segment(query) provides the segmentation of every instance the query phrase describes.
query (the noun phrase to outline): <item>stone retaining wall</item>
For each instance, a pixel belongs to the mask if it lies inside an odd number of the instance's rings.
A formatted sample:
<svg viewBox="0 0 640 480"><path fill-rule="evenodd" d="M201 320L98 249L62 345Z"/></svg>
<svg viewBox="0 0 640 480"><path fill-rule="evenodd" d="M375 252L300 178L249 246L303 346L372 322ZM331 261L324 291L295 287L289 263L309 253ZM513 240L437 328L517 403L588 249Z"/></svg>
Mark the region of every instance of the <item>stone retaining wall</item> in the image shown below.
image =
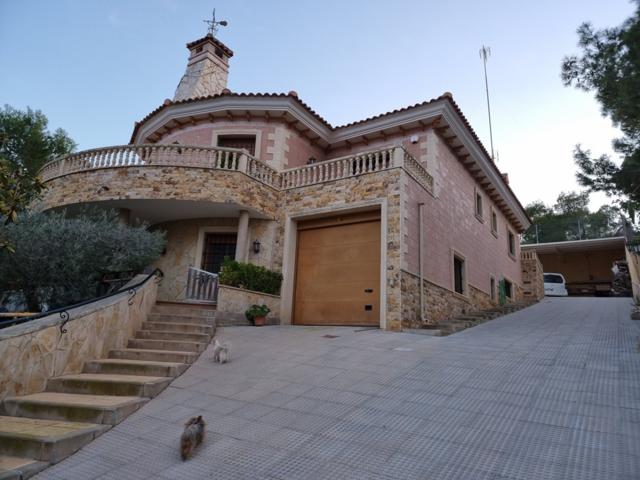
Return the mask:
<svg viewBox="0 0 640 480"><path fill-rule="evenodd" d="M436 325L440 322L458 315L494 307L498 303L491 300L488 294L471 285L468 286L469 296L464 296L424 279L425 325ZM420 316L420 302L419 277L413 274L403 270L401 275L403 328L419 328L423 326Z"/></svg>
<svg viewBox="0 0 640 480"><path fill-rule="evenodd" d="M130 295L126 292L68 311L70 319L65 326L67 333L61 333L60 326L64 321L58 313L22 324L0 330L0 400L6 397L36 393L44 391L49 378L67 374L81 373L85 361L106 357L109 350L125 347L128 341L146 318L156 300L157 283L150 279L138 289L129 306ZM145 276L137 276L130 284L140 282Z"/></svg>
<svg viewBox="0 0 640 480"><path fill-rule="evenodd" d="M272 295L238 288L220 284L218 293L216 318L219 319L221 324L242 324L246 323L245 311L254 304L260 305L265 304L271 311L267 317L267 323L272 325L280 323L280 296Z"/></svg>
<svg viewBox="0 0 640 480"><path fill-rule="evenodd" d="M532 251L521 252L521 259L523 287L523 298L536 301L541 300L544 296L544 288L543 267L536 253Z"/></svg>

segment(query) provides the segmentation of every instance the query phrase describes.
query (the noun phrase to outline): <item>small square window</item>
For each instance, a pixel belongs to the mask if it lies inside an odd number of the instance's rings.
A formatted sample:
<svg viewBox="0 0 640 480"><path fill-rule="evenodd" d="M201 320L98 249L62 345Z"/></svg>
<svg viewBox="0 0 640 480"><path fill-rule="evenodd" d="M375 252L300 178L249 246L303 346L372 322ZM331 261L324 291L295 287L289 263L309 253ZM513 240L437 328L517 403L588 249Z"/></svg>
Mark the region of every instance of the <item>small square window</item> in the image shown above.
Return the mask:
<svg viewBox="0 0 640 480"><path fill-rule="evenodd" d="M465 294L465 261L460 257L454 254L454 260L453 264L454 270L454 291L460 294Z"/></svg>
<svg viewBox="0 0 640 480"><path fill-rule="evenodd" d="M509 229L508 232L508 249L509 253L511 256L515 256L515 236Z"/></svg>

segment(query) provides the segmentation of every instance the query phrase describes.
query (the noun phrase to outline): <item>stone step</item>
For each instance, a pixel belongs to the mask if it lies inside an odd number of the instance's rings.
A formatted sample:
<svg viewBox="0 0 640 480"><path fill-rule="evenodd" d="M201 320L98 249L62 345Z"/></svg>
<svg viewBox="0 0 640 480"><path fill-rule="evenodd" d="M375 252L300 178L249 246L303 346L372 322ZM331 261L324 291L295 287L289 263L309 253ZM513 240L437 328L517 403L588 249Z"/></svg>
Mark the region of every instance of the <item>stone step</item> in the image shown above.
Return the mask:
<svg viewBox="0 0 640 480"><path fill-rule="evenodd" d="M0 455L0 480L26 480L49 466L50 463L38 461L33 459L4 455Z"/></svg>
<svg viewBox="0 0 640 480"><path fill-rule="evenodd" d="M214 326L216 321L216 316L196 316L184 315L162 314L150 312L147 317L147 321L158 323L179 323L183 324L185 323L209 326Z"/></svg>
<svg viewBox="0 0 640 480"><path fill-rule="evenodd" d="M0 454L32 458L39 461L56 463L75 452L109 428L109 426L89 423L72 422L5 416L0 416Z"/></svg>
<svg viewBox="0 0 640 480"><path fill-rule="evenodd" d="M176 377L183 373L189 366L185 363L157 361L117 359L101 359L87 362L84 363L83 373L118 374L166 377Z"/></svg>
<svg viewBox="0 0 640 480"><path fill-rule="evenodd" d="M81 373L73 375L67 375L50 379L47 384L47 391L53 392L87 394L102 395L154 397L160 393L173 379L169 377L147 376L134 375Z"/></svg>
<svg viewBox="0 0 640 480"><path fill-rule="evenodd" d="M43 392L24 396L5 399L2 406L3 414L14 416L64 421L84 422L98 424L115 425L146 403L147 399L133 396L121 396L89 395L51 392Z"/></svg>
<svg viewBox="0 0 640 480"><path fill-rule="evenodd" d="M108 354L109 358L116 359L151 361L168 362L173 362L190 364L197 360L198 354L194 352L163 350L140 349L130 348L129 348L111 350Z"/></svg>
<svg viewBox="0 0 640 480"><path fill-rule="evenodd" d="M154 305L151 310L151 313L155 313L169 315L180 315L195 316L208 317L215 316L216 310L215 305L205 304L183 304L185 303L177 304L165 303L159 302Z"/></svg>
<svg viewBox="0 0 640 480"><path fill-rule="evenodd" d="M147 330L138 330L135 335L136 339L170 340L173 341L191 341L204 343L208 343L210 339L210 335L197 333L189 333L155 330L157 331Z"/></svg>
<svg viewBox="0 0 640 480"><path fill-rule="evenodd" d="M190 323L183 323L155 322L147 321L142 323L142 330L158 331L167 331L187 333L194 333L205 334L210 336L214 334L214 327L210 325L205 325Z"/></svg>
<svg viewBox="0 0 640 480"><path fill-rule="evenodd" d="M130 339L128 342L128 348L137 349L163 350L174 351L193 352L200 353L206 349L208 343L188 341L176 341L152 339Z"/></svg>

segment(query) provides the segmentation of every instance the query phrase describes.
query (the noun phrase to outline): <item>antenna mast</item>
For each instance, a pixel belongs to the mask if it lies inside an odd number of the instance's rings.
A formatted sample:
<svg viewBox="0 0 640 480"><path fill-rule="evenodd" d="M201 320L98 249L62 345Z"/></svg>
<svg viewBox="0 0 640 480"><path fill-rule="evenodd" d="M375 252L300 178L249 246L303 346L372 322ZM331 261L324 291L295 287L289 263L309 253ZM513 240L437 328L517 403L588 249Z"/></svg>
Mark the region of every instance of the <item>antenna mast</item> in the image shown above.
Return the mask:
<svg viewBox="0 0 640 480"><path fill-rule="evenodd" d="M491 153L491 158L495 161L493 140L492 131L492 127L490 105L489 93L487 73L487 60L491 53L491 48L483 45L479 52L480 57L483 61L484 70L485 84L487 102L488 118L489 122Z"/></svg>

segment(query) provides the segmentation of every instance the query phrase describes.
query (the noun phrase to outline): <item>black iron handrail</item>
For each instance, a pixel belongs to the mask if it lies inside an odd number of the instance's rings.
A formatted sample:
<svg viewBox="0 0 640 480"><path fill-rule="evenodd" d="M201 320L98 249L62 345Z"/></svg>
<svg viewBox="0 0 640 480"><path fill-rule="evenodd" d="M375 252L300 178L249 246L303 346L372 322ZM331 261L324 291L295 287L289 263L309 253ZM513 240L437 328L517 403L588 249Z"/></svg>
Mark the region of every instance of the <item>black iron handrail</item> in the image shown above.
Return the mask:
<svg viewBox="0 0 640 480"><path fill-rule="evenodd" d="M129 294L128 304L132 306L137 289L148 281L154 276L156 283L160 283L165 274L157 267L143 280L133 285L128 286L104 295L71 305L51 310L27 317L23 317L0 321L0 329L4 326L12 326L41 318L58 313L60 317L63 321L59 327L62 334L66 333L65 325L70 319L70 315L68 311L95 302L126 292Z"/></svg>

